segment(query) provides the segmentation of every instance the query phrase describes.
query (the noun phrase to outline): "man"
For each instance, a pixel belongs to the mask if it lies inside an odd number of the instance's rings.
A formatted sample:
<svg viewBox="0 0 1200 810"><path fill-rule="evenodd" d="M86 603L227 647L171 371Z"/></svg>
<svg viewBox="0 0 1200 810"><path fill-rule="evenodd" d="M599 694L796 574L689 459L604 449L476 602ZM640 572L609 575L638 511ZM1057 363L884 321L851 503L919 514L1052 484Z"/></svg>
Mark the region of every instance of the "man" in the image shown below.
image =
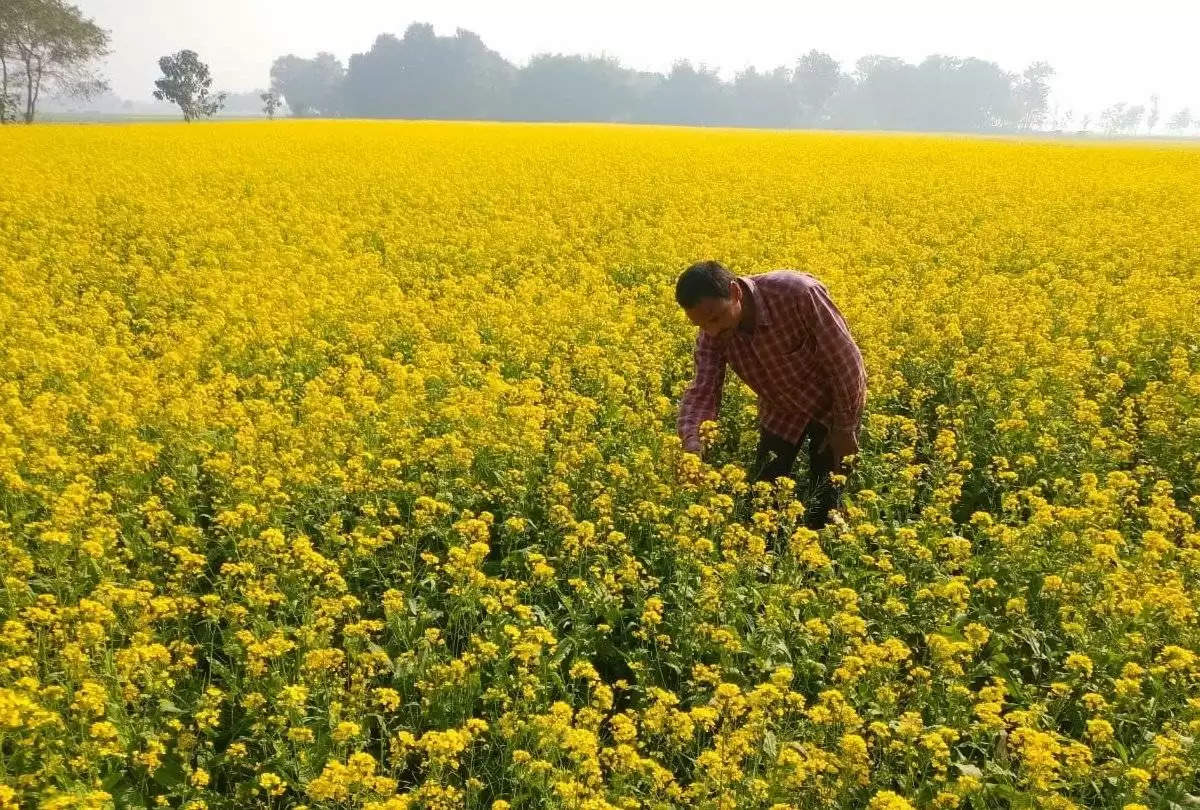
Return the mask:
<svg viewBox="0 0 1200 810"><path fill-rule="evenodd" d="M790 472L803 442L808 441L810 493L804 522L815 530L827 524L829 511L840 504L841 491L830 475L844 472L843 458L858 452L858 433L866 394L866 375L861 353L825 287L812 275L787 269L751 276L735 276L718 261L703 261L689 267L677 278L676 299L691 322L700 328L694 352L696 377L681 399L677 428L686 451L700 454L699 424L717 418L727 362L758 396L760 437L750 481L771 481Z"/></svg>

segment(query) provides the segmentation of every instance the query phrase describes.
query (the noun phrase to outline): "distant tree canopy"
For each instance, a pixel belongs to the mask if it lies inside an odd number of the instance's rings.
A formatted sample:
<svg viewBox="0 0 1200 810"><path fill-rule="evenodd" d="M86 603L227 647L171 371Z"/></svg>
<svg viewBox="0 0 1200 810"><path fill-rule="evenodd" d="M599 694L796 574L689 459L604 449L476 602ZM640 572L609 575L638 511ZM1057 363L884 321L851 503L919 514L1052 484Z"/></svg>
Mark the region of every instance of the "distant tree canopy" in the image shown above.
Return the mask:
<svg viewBox="0 0 1200 810"><path fill-rule="evenodd" d="M1193 120L1190 108L1185 107L1177 112L1169 121L1167 127L1173 131L1178 132L1186 129L1191 125Z"/></svg>
<svg viewBox="0 0 1200 810"><path fill-rule="evenodd" d="M799 112L799 121L802 125L820 126L829 119L831 101L837 94L850 95L853 91L853 83L842 72L839 64L829 55L813 49L799 59L791 77Z"/></svg>
<svg viewBox="0 0 1200 810"><path fill-rule="evenodd" d="M389 34L380 35L368 53L352 55L343 86L342 101L345 114L356 117L483 119L510 117L511 98L517 70L497 53L487 48L476 34L460 28L453 37L436 37L431 25L413 23L400 40Z"/></svg>
<svg viewBox="0 0 1200 810"><path fill-rule="evenodd" d="M543 54L534 57L525 68L517 71L512 93L511 117L531 121L617 121L634 119L636 98L628 71L615 60L605 58Z"/></svg>
<svg viewBox="0 0 1200 810"><path fill-rule="evenodd" d="M1145 111L1144 105L1131 105L1122 102L1111 105L1103 110L1100 117L1100 125L1105 134L1129 134L1136 131Z"/></svg>
<svg viewBox="0 0 1200 810"><path fill-rule="evenodd" d="M1040 126L1045 120L1049 95L1048 79L1054 75L1054 69L1046 62L1035 62L1025 69L1014 89L1015 100L1018 106L1019 123L1022 128L1028 129Z"/></svg>
<svg viewBox="0 0 1200 810"><path fill-rule="evenodd" d="M1051 66L1040 61L1018 74L1006 72L993 62L934 54L916 65L885 55L864 55L849 74L828 54L812 49L793 64L764 71L751 67L724 82L714 69L680 60L665 74L634 71L607 57L539 53L519 69L488 48L475 33L459 28L453 36L437 36L430 24L414 23L399 38L392 34L380 34L368 52L353 54L345 70L331 54L322 53L312 60L290 55L278 58L271 69L272 89L286 100L292 114L391 118L610 121L695 125L973 131L1033 129L1046 122Z"/></svg>
<svg viewBox="0 0 1200 810"><path fill-rule="evenodd" d="M761 73L752 67L737 74L732 84L727 90L730 123L743 126L758 126L776 128L785 128L796 126L800 120L799 100L793 84L793 71L781 66L768 73Z"/></svg>
<svg viewBox="0 0 1200 810"><path fill-rule="evenodd" d="M733 123L731 119L731 91L719 78L715 69L695 68L687 61L678 61L667 75L655 83L642 106L639 120L656 123L694 125Z"/></svg>
<svg viewBox="0 0 1200 810"><path fill-rule="evenodd" d="M270 69L271 90L285 100L293 115L298 117L335 116L340 111L345 71L340 61L330 53L320 51L314 59L305 59L292 55L277 58Z"/></svg>

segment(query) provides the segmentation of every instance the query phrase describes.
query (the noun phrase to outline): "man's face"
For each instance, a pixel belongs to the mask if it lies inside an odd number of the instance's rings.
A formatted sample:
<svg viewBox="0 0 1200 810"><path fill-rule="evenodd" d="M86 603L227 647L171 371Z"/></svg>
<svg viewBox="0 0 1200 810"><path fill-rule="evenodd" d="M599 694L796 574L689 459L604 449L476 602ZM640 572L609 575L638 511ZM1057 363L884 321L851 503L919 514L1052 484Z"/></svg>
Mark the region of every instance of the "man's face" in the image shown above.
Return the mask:
<svg viewBox="0 0 1200 810"><path fill-rule="evenodd" d="M711 337L723 340L731 336L741 320L742 311L740 287L733 283L730 298L705 297L685 312L690 321Z"/></svg>

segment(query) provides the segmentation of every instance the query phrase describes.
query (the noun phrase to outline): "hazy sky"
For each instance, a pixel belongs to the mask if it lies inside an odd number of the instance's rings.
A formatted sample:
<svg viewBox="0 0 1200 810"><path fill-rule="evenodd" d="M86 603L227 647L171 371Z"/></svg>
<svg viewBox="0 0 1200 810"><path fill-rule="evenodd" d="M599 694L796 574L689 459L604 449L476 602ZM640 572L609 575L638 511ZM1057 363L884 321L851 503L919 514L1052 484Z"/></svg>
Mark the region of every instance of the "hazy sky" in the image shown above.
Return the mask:
<svg viewBox="0 0 1200 810"><path fill-rule="evenodd" d="M830 53L849 71L858 57L872 52L917 61L932 53L985 58L1013 72L1040 58L1056 67L1052 101L1077 110L1076 120L1117 100L1143 104L1152 92L1159 93L1164 114L1185 104L1200 109L1200 3L1195 0L1123 2L1060 0L863 0L816 4L743 0L715 9L695 0L578 2L555 0L207 0L73 0L83 11L112 32L113 52L105 66L117 95L149 101L159 56L184 48L195 49L211 68L220 89L247 90L267 86L270 63L287 52L306 57L327 49L346 62L352 53L366 51L380 32L400 34L413 21L430 22L441 36L461 27L477 32L488 46L519 66L536 52L606 53L637 69L667 70L678 57L719 67L726 78L750 64L763 69L788 64L813 47Z"/></svg>

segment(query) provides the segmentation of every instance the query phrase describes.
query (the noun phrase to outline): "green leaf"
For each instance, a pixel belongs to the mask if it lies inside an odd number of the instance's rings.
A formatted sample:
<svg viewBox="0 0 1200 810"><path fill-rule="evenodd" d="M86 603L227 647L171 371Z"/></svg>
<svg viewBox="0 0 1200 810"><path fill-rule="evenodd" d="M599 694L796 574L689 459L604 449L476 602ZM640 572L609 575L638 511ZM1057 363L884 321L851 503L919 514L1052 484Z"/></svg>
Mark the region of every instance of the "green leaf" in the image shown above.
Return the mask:
<svg viewBox="0 0 1200 810"><path fill-rule="evenodd" d="M763 751L773 762L776 758L778 753L778 745L776 736L771 730L766 730L763 736Z"/></svg>
<svg viewBox="0 0 1200 810"><path fill-rule="evenodd" d="M182 784L186 778L181 762L177 756L169 755L164 760L162 765L154 771L152 778L154 782L164 788L168 789Z"/></svg>

